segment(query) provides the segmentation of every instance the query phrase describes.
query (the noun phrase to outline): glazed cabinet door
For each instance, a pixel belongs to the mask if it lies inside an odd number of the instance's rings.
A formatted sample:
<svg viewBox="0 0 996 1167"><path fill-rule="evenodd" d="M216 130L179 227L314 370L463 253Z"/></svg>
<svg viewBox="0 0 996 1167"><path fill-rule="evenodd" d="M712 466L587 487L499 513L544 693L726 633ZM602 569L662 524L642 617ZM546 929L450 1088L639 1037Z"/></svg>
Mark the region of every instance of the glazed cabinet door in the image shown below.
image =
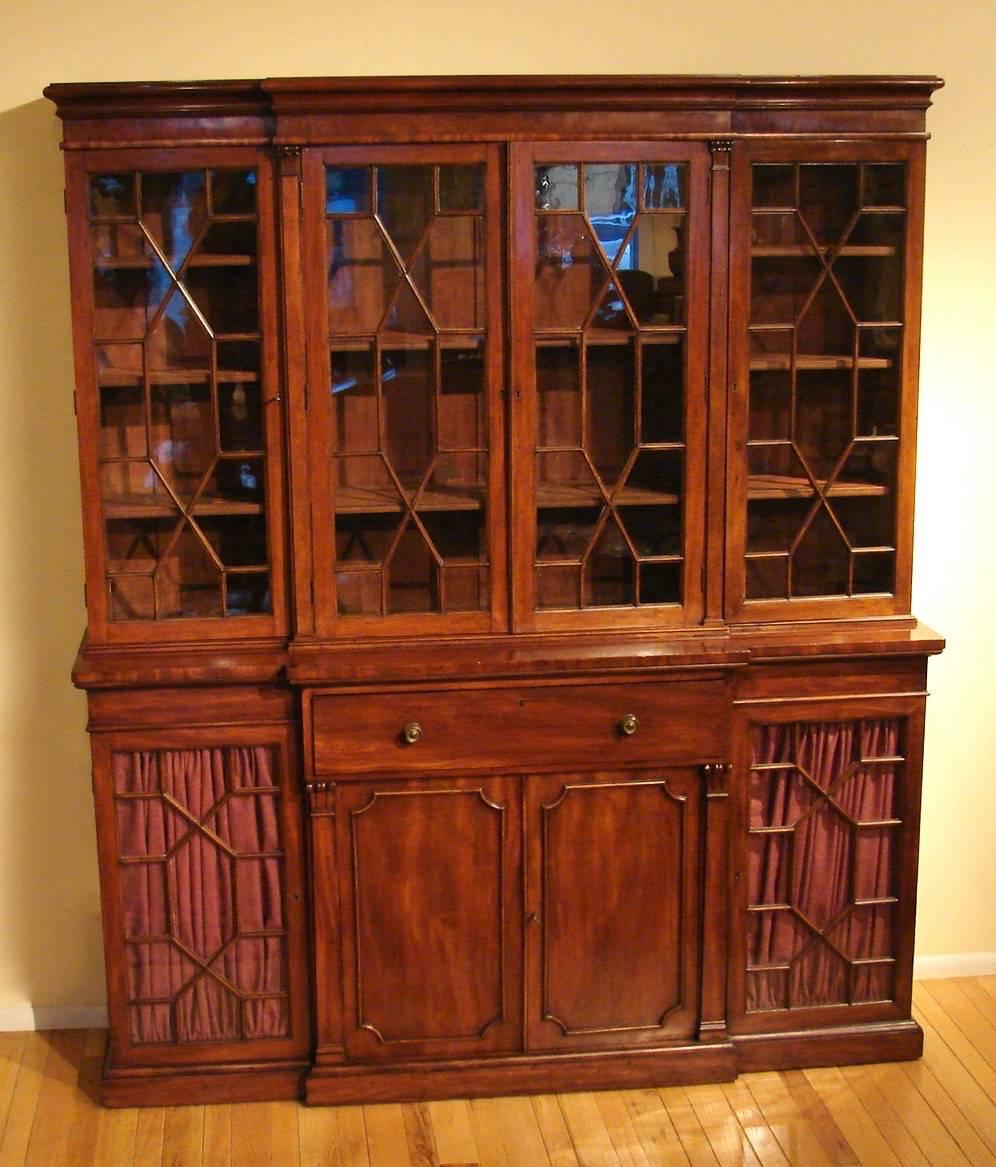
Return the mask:
<svg viewBox="0 0 996 1167"><path fill-rule="evenodd" d="M347 1056L359 1059L399 1059L480 1054L516 1048L520 1040L521 904L519 798L514 780L486 777L475 779L342 783L335 789L345 1014L342 1033ZM316 865L328 861L326 856L315 855Z"/></svg>
<svg viewBox="0 0 996 1167"><path fill-rule="evenodd" d="M68 202L86 547L91 641L163 641L279 635L286 629L282 521L281 415L277 360L272 177L268 156L252 148L92 151L70 156L68 164Z"/></svg>
<svg viewBox="0 0 996 1167"><path fill-rule="evenodd" d="M512 412L513 434L514 614L518 630L697 624L702 620L706 466L706 364L709 270L709 154L705 143L559 143L513 146Z"/></svg>
<svg viewBox="0 0 996 1167"><path fill-rule="evenodd" d="M649 771L539 776L528 778L525 813L527 848L526 900L527 904L527 1048L538 1050L637 1046L693 1037L698 1022L698 970L701 917L701 773L695 768L671 768Z"/></svg>
<svg viewBox="0 0 996 1167"><path fill-rule="evenodd" d="M93 750L111 1028L109 1068L260 1063L304 1058L310 1042L295 749L289 727L243 727L95 733Z"/></svg>
<svg viewBox="0 0 996 1167"><path fill-rule="evenodd" d="M500 393L502 363L499 174L494 146L333 147L303 152L305 286L308 335L307 393L313 524L313 576L300 583L314 592L314 620L319 636L365 636L499 630L507 626L505 576L504 427Z"/></svg>
<svg viewBox="0 0 996 1167"><path fill-rule="evenodd" d="M731 951L731 1031L744 1034L910 1017L923 709L923 698L888 698L746 706L736 715L733 788L739 792L734 812L739 892Z"/></svg>
<svg viewBox="0 0 996 1167"><path fill-rule="evenodd" d="M735 147L732 225L731 399L728 498L727 607L730 619L754 621L909 612L922 226L923 143L750 144Z"/></svg>

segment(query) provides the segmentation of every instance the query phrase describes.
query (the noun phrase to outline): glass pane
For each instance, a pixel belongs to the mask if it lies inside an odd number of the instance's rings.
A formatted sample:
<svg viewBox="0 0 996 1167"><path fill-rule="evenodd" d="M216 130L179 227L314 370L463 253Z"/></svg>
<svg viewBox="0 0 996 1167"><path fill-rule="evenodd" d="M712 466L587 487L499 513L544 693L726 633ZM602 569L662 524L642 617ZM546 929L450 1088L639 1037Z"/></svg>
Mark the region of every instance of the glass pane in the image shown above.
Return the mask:
<svg viewBox="0 0 996 1167"><path fill-rule="evenodd" d="M177 173L142 174L140 182L141 192L141 219L161 249L174 273L199 240L208 222L208 213L205 174L202 170Z"/></svg>
<svg viewBox="0 0 996 1167"><path fill-rule="evenodd" d="M575 215L561 216L539 216L537 222L537 267L534 294L534 317L536 330L579 329L584 325L608 279L608 272L594 245L591 230L582 217Z"/></svg>
<svg viewBox="0 0 996 1167"><path fill-rule="evenodd" d="M144 458L147 453L145 422L145 400L142 385L127 386L103 386L100 392L100 453L102 458Z"/></svg>
<svg viewBox="0 0 996 1167"><path fill-rule="evenodd" d="M634 558L619 525L611 516L604 525L583 568L583 603L592 606L613 606L633 604L635 600L634 590L635 572Z"/></svg>
<svg viewBox="0 0 996 1167"><path fill-rule="evenodd" d="M434 213L433 166L404 165L400 166L377 166L376 171L378 219L396 248L404 264L410 264Z"/></svg>
<svg viewBox="0 0 996 1167"><path fill-rule="evenodd" d="M542 447L581 446L580 346L575 340L560 342L536 346L536 371L539 414L538 423L538 445Z"/></svg>
<svg viewBox="0 0 996 1167"><path fill-rule="evenodd" d="M752 202L753 207L794 207L796 203L796 169L793 165L777 164L759 164L754 166L752 176L753 181Z"/></svg>
<svg viewBox="0 0 996 1167"><path fill-rule="evenodd" d="M684 435L684 337L676 334L668 338L667 344L643 344L641 351L641 439L644 443L681 442Z"/></svg>
<svg viewBox="0 0 996 1167"><path fill-rule="evenodd" d="M680 562L658 563L654 562L646 563L640 562L639 567L639 580L638 603L642 605L649 604L682 604L682 566Z"/></svg>
<svg viewBox="0 0 996 1167"><path fill-rule="evenodd" d="M438 584L438 568L427 541L415 522L409 520L396 544L385 570L387 581L387 609L389 613L422 612L438 611L439 607Z"/></svg>
<svg viewBox="0 0 996 1167"><path fill-rule="evenodd" d="M625 243L636 212L636 182L637 168L635 164L586 164L584 168L585 212L610 263L615 263Z"/></svg>
<svg viewBox="0 0 996 1167"><path fill-rule="evenodd" d="M254 215L256 208L256 172L252 170L243 170L214 170L210 172L211 196L211 207L213 215Z"/></svg>
<svg viewBox="0 0 996 1167"><path fill-rule="evenodd" d="M574 164L556 164L535 167L535 188L536 210L541 211L577 210L579 206L578 189L578 166Z"/></svg>
<svg viewBox="0 0 996 1167"><path fill-rule="evenodd" d="M153 386L151 394L153 459L163 478L183 501L191 499L213 466L215 458L214 428L210 387L202 383L189 384L158 384Z"/></svg>
<svg viewBox="0 0 996 1167"><path fill-rule="evenodd" d="M413 280L439 329L474 329L484 325L484 276L482 246L482 220L478 217L449 216L437 218L432 225L427 240L412 268Z"/></svg>
<svg viewBox="0 0 996 1167"><path fill-rule="evenodd" d="M440 353L440 394L437 402L438 418L438 448L443 449L484 448L487 442L487 420L485 391L484 338L474 337L456 347L442 347Z"/></svg>
<svg viewBox="0 0 996 1167"><path fill-rule="evenodd" d="M90 176L89 189L90 213L92 218L125 217L134 217L136 212L135 187L135 176L131 173L111 173Z"/></svg>
<svg viewBox="0 0 996 1167"><path fill-rule="evenodd" d="M439 208L441 212L480 211L483 206L483 167L479 165L444 165L439 167Z"/></svg>
<svg viewBox="0 0 996 1167"><path fill-rule="evenodd" d="M868 207L906 207L905 190L906 166L902 163L889 163L887 164L865 164L862 169L863 185L863 206Z"/></svg>
<svg viewBox="0 0 996 1167"><path fill-rule="evenodd" d="M396 350L382 355L381 371L384 421L384 452L396 475L407 489L414 489L420 483L434 456L434 419L435 385L434 353L430 348L406 350Z"/></svg>
<svg viewBox="0 0 996 1167"><path fill-rule="evenodd" d="M224 613L222 590L222 573L203 540L189 524L185 523L178 537L160 561L156 575L157 589L161 618L221 617Z"/></svg>
<svg viewBox="0 0 996 1167"><path fill-rule="evenodd" d="M586 398L588 445L589 455L605 486L613 487L630 459L634 447L635 399L635 373L633 344L629 343L621 346L589 346L586 350L587 393Z"/></svg>
<svg viewBox="0 0 996 1167"><path fill-rule="evenodd" d="M653 210L687 207L687 167L684 163L644 164L643 209Z"/></svg>
<svg viewBox="0 0 996 1167"><path fill-rule="evenodd" d="M684 322L684 239L685 217L670 215L641 215L625 253L620 261L619 281L639 322L643 326Z"/></svg>
<svg viewBox="0 0 996 1167"><path fill-rule="evenodd" d="M353 168L329 166L326 170L326 214L337 214L368 213L370 209L370 172L368 168Z"/></svg>
<svg viewBox="0 0 996 1167"><path fill-rule="evenodd" d="M581 607L580 578L580 566L538 566L536 572L536 583L537 605L539 609L576 609Z"/></svg>
<svg viewBox="0 0 996 1167"><path fill-rule="evenodd" d="M330 330L337 335L371 334L378 328L391 295L398 286L400 273L394 260L389 253L380 230L372 219L333 220L328 224L328 302Z"/></svg>
<svg viewBox="0 0 996 1167"><path fill-rule="evenodd" d="M799 166L799 212L820 244L833 244L840 241L859 206L859 166L852 164L804 164Z"/></svg>
<svg viewBox="0 0 996 1167"><path fill-rule="evenodd" d="M378 405L374 366L375 357L372 347L354 350L333 351L331 357L332 449L344 453L372 452L378 450Z"/></svg>

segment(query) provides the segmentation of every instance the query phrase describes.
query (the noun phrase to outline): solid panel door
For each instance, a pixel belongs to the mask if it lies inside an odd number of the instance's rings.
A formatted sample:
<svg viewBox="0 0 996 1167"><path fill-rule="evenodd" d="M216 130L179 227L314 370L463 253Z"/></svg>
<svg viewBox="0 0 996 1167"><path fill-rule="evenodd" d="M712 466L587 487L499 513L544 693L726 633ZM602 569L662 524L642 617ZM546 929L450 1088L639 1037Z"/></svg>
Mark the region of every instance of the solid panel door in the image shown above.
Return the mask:
<svg viewBox="0 0 996 1167"><path fill-rule="evenodd" d="M525 815L527 844L527 1046L533 1050L647 1045L691 1036L696 1032L698 1005L698 956L700 936L701 780L699 770L683 769L546 776L528 778Z"/></svg>
<svg viewBox="0 0 996 1167"><path fill-rule="evenodd" d="M496 148L474 145L336 147L304 152L304 240L308 346L308 396L315 576L301 583L314 589L316 629L324 635L384 635L501 630L507 627L505 579L504 427L500 385L502 365L499 175Z"/></svg>
<svg viewBox="0 0 996 1167"><path fill-rule="evenodd" d="M481 1053L516 1048L520 1041L520 974L522 917L520 899L518 790L508 779L440 780L341 784L336 791L344 984L344 1043L347 1055L357 1058L404 1058Z"/></svg>
<svg viewBox="0 0 996 1167"><path fill-rule="evenodd" d="M704 143L558 143L513 147L515 267L512 286L514 342L513 383L515 621L519 629L684 625L702 621L709 252L708 151Z"/></svg>
<svg viewBox="0 0 996 1167"><path fill-rule="evenodd" d="M293 734L282 727L113 732L93 736L94 780L98 819L111 1026L109 1063L112 1067L226 1063L303 1057L309 1045L305 932Z"/></svg>
<svg viewBox="0 0 996 1167"><path fill-rule="evenodd" d="M759 705L740 711L735 729L735 788L742 792L734 810L741 900L734 914L731 950L731 1030L746 1033L909 1017L923 713L922 698L885 698L853 702Z"/></svg>
<svg viewBox="0 0 996 1167"><path fill-rule="evenodd" d="M162 151L91 151L69 160L68 207L73 220L71 266L76 314L77 403L86 530L90 636L95 641L162 641L278 635L286 630L283 530L282 420L277 366L273 198L269 158L256 149L222 148Z"/></svg>
<svg viewBox="0 0 996 1167"><path fill-rule="evenodd" d="M730 452L728 490L727 610L731 619L768 620L909 612L922 226L923 144L747 144L734 151Z"/></svg>

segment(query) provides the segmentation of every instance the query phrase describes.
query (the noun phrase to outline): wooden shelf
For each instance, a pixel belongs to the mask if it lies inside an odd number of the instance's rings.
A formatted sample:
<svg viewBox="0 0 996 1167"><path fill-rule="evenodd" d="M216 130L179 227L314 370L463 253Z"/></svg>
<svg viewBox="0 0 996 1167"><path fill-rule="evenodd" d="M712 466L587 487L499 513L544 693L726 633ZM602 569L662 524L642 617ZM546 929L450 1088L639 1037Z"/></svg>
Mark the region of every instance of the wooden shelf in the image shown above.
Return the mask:
<svg viewBox="0 0 996 1167"><path fill-rule="evenodd" d="M425 335L387 332L362 336L339 336L333 333L330 336L330 348L334 351L369 351L378 340L381 352L398 351L424 350L437 341L442 350L464 350L471 351L480 349L483 344L483 331L470 334L435 333Z"/></svg>
<svg viewBox="0 0 996 1167"><path fill-rule="evenodd" d="M603 507L604 498L594 485L573 483L541 482L536 484L536 506L543 509L562 509L582 507ZM614 494L613 503L618 506L649 506L676 505L680 500L676 493L657 491L635 486L627 486Z"/></svg>
<svg viewBox="0 0 996 1167"><path fill-rule="evenodd" d="M684 340L686 330L684 325L657 324L642 327L639 331L591 328L583 332L553 334L549 333L537 333L535 345L539 348L560 348L577 347L583 336L588 346L609 347L622 347L630 344L638 337L643 344L662 345L676 345Z"/></svg>
<svg viewBox="0 0 996 1167"><path fill-rule="evenodd" d="M189 369L154 369L149 372L149 379L152 384L205 384L211 382L211 370L201 367ZM122 387L137 386L143 383L142 371L117 367L98 368L97 380L100 387ZM253 383L259 381L259 375L255 371L241 370L224 370L218 369L215 379L220 383Z"/></svg>
<svg viewBox="0 0 996 1167"><path fill-rule="evenodd" d="M384 514L399 513L404 509L394 486L365 485L361 486L336 486L334 493L335 514ZM484 506L485 488L483 484L461 484L452 486L444 485L430 485L422 493L416 505L417 512L480 511ZM415 496L415 491L404 491L406 501L410 506Z"/></svg>
<svg viewBox="0 0 996 1167"><path fill-rule="evenodd" d="M103 498L103 511L105 519L180 519L180 512L171 499L142 495L113 495ZM202 495L190 512L195 516L236 516L259 515L263 513L263 507L261 503L215 495Z"/></svg>
<svg viewBox="0 0 996 1167"><path fill-rule="evenodd" d="M891 245L848 245L838 248L831 246L815 248L810 244L762 244L751 246L751 258L825 258L842 256L846 257L869 258L891 257L898 255L898 248Z"/></svg>
<svg viewBox="0 0 996 1167"><path fill-rule="evenodd" d="M772 500L813 497L815 493L811 482L807 479L781 475L753 475L748 478L747 496L749 500ZM888 494L888 489L885 485L874 483L836 481L826 493L828 497L879 497ZM825 485L821 481L820 488Z"/></svg>
<svg viewBox="0 0 996 1167"><path fill-rule="evenodd" d="M182 262L173 270L197 268L220 268L250 266L256 263L256 257L248 254L215 254L205 253L192 256L188 261ZM98 271L107 270L150 270L160 261L154 256L112 256L95 258L93 264Z"/></svg>
<svg viewBox="0 0 996 1167"><path fill-rule="evenodd" d="M825 371L853 369L856 365L858 369L886 369L894 367L895 362L891 358L865 357L856 358L846 355L811 354L797 354L795 358L795 368L805 370L820 370ZM750 357L749 365L750 371L768 371L787 370L792 367L792 357L786 353L774 353L770 354L755 354Z"/></svg>

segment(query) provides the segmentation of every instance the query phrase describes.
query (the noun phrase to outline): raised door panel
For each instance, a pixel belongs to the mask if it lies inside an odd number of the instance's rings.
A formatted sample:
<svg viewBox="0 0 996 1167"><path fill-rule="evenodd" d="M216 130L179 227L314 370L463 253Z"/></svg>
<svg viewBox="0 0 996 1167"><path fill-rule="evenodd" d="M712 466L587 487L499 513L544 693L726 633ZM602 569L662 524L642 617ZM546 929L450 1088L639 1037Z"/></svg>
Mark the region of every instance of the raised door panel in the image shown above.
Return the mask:
<svg viewBox="0 0 996 1167"><path fill-rule="evenodd" d="M650 1045L693 1036L697 1022L697 963L700 933L701 778L697 770L675 770L529 778L526 806L527 842L527 1044L532 1050Z"/></svg>
<svg viewBox="0 0 996 1167"><path fill-rule="evenodd" d="M242 728L237 730L175 730L157 733L124 732L94 736L93 748L109 983L110 1065L120 1067L263 1061L303 1056L309 1045L302 883L294 754L290 736L279 730Z"/></svg>
<svg viewBox="0 0 996 1167"><path fill-rule="evenodd" d="M304 238L314 571L301 586L314 586L316 628L321 635L385 635L502 630L507 627L505 580L504 428L502 398L501 212L496 148L473 145L337 147L304 151Z"/></svg>
<svg viewBox="0 0 996 1167"><path fill-rule="evenodd" d="M730 442L728 498L727 612L731 619L766 620L909 612L922 226L923 143L799 144L767 143L739 146L734 150Z"/></svg>
<svg viewBox="0 0 996 1167"><path fill-rule="evenodd" d="M348 1056L362 1059L404 1058L481 1053L516 1048L520 1040L519 968L521 957L518 798L515 783L502 779L342 785L337 790L337 823L342 858L340 864L345 1015L344 1044Z"/></svg>
<svg viewBox="0 0 996 1167"><path fill-rule="evenodd" d="M286 629L283 536L282 420L277 361L273 198L269 159L257 149L90 152L71 158L68 171L75 342L91 639L95 641L166 641L275 635Z"/></svg>
<svg viewBox="0 0 996 1167"><path fill-rule="evenodd" d="M683 625L702 621L705 502L706 361L709 274L708 151L704 143L557 143L515 146L513 153L515 267L512 287L514 340L513 383L515 622L518 629Z"/></svg>
<svg viewBox="0 0 996 1167"><path fill-rule="evenodd" d="M739 1034L909 1017L922 736L922 699L881 698L847 705L760 706L740 714L734 736L739 799L735 808L740 898L734 918L731 951L731 1029Z"/></svg>

